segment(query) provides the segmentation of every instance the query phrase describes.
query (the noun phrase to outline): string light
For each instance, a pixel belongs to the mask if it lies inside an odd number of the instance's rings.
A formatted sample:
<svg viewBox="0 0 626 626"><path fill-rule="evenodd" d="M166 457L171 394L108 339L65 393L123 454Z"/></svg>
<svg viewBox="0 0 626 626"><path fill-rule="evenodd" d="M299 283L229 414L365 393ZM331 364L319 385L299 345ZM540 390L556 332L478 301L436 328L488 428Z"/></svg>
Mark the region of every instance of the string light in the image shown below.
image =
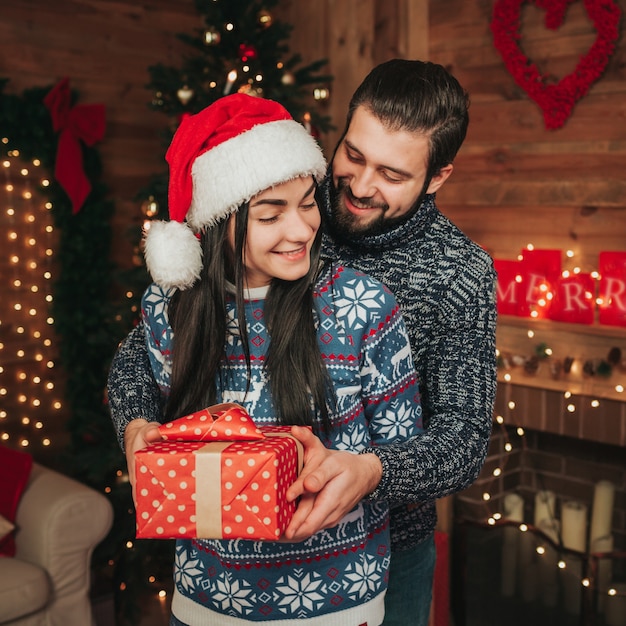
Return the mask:
<svg viewBox="0 0 626 626"><path fill-rule="evenodd" d="M3 209L0 213L0 222L6 235L2 253L6 259L0 280L10 288L0 302L0 325L6 325L5 341L0 343L0 391L3 401L1 440L25 448L36 445L47 447L52 443L46 428L46 420L63 406L59 398L54 395L56 377L60 375L55 368L56 353L54 343L44 329L53 322L47 311L52 300L51 288L52 268L56 235L50 211L53 204L32 191L34 186L48 187L51 181L39 172L41 161L35 157L29 164L22 163L18 150L10 150L1 163L5 183L0 189L0 201ZM2 138L3 145L9 143L9 138Z"/></svg>
<svg viewBox="0 0 626 626"><path fill-rule="evenodd" d="M555 567L559 571L572 571L572 567L568 568L568 559L572 563L595 557L585 553L578 553L574 550L567 550L563 548L562 539L546 535L543 529L519 522L515 527L522 533L532 533L535 544L534 550L539 558L546 558L545 565L549 567ZM503 453L500 464L491 472L494 482L502 476L509 457L514 450L513 442L509 438L506 422L510 419L515 424L515 416L516 404L507 393L505 403L507 411L506 417L500 414L494 415L494 423L500 428L503 435ZM599 587L599 583L595 577L581 576L579 580L581 587L601 593L611 595L624 595L612 587L608 589ZM486 527L496 527L502 524L511 525L512 521L507 520L500 511L493 512L489 511L486 517ZM571 414L577 412L577 405L573 399L574 394L570 389L563 391L563 398L566 402L564 409ZM484 487L481 496L485 507L489 509L493 506L492 502L499 502L501 498L494 498L492 490ZM556 560L548 559L548 552L544 544L546 540L552 543ZM520 437L523 446L526 435L524 428L514 425L514 432ZM541 349L545 358L552 357L552 350L543 344ZM591 408L597 408L601 406L601 402L597 397L589 400ZM621 393L624 389L624 385L618 384L614 389ZM575 560L562 556L563 551L572 556ZM534 333L529 330L528 335L529 339L534 338ZM499 349L496 353L500 359L503 353ZM511 377L502 376L506 382L510 382ZM574 568L574 575L578 571ZM602 556L607 559L607 554Z"/></svg>

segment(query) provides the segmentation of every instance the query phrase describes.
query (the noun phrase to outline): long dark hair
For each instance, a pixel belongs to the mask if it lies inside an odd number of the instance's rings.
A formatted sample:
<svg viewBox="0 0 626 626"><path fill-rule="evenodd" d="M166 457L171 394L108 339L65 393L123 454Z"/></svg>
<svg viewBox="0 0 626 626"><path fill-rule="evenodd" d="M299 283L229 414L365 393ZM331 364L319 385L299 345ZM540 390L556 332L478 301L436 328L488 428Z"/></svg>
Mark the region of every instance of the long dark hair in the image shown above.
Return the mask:
<svg viewBox="0 0 626 626"><path fill-rule="evenodd" d="M170 392L164 415L169 420L194 412L215 403L217 398L217 384L221 384L221 368L227 335L226 315L227 281L235 285L238 330L244 349L249 380L251 368L244 303L245 275L244 251L246 242L249 204L244 202L235 215L234 251L228 241L228 218L202 232L203 266L200 278L190 289L176 292L170 301L169 318L174 334ZM270 341L265 366L278 423L308 425L327 434L330 430L329 406L335 405L332 387L317 341L313 286L320 270L321 227L312 246L309 273L296 281L272 280L265 303L265 315Z"/></svg>

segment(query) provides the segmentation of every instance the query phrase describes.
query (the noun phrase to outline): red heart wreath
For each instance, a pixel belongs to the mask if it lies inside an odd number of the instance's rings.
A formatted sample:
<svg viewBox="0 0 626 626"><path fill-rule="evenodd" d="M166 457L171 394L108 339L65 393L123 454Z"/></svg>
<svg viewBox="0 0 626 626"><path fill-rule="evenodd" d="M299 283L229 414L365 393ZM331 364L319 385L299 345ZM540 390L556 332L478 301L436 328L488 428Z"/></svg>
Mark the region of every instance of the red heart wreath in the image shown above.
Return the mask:
<svg viewBox="0 0 626 626"><path fill-rule="evenodd" d="M615 49L621 12L616 0L583 0L585 8L597 31L597 37L587 54L581 57L574 71L555 84L547 84L547 76L541 74L537 66L526 57L519 46L521 6L526 3L533 3L546 11L545 23L547 28L555 30L561 25L568 7L574 0L497 0L494 6L491 26L495 47L500 52L508 71L512 74L517 84L542 108L546 129L556 129L562 127L569 117L576 102L586 95L591 86L603 73L611 55Z"/></svg>

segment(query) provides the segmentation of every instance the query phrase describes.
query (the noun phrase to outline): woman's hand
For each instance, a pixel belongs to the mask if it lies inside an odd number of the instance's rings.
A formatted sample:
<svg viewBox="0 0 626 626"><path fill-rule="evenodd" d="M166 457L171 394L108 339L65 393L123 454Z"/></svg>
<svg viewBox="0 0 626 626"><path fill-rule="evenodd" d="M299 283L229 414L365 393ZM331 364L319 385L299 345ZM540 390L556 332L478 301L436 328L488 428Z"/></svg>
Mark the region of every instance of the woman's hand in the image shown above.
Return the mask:
<svg viewBox="0 0 626 626"><path fill-rule="evenodd" d="M135 453L153 443L161 441L163 438L158 430L159 424L156 422L149 422L142 418L138 418L131 421L126 427L124 435L124 444L129 478L132 489L133 501L135 501Z"/></svg>
<svg viewBox="0 0 626 626"><path fill-rule="evenodd" d="M376 488L382 478L382 466L377 456L373 454L356 454L351 452L328 449L308 428L293 426L290 433L304 445L304 466L300 475L287 491L288 502L300 498L297 510L284 535L287 540L296 541L304 540L322 529L335 526L359 502Z"/></svg>

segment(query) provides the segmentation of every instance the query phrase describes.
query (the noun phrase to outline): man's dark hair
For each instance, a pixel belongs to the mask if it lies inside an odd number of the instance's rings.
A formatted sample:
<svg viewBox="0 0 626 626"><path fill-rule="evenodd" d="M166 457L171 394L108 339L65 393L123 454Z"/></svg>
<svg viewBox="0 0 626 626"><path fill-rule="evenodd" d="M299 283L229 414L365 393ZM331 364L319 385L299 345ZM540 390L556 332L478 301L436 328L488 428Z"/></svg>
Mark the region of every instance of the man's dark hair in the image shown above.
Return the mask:
<svg viewBox="0 0 626 626"><path fill-rule="evenodd" d="M445 166L452 163L465 138L469 121L469 96L456 79L442 65L416 60L393 59L378 65L369 73L354 93L350 102L347 117L346 132L355 110L360 106L364 106L390 130L421 133L428 137L430 145L429 164L426 180L429 180Z"/></svg>

